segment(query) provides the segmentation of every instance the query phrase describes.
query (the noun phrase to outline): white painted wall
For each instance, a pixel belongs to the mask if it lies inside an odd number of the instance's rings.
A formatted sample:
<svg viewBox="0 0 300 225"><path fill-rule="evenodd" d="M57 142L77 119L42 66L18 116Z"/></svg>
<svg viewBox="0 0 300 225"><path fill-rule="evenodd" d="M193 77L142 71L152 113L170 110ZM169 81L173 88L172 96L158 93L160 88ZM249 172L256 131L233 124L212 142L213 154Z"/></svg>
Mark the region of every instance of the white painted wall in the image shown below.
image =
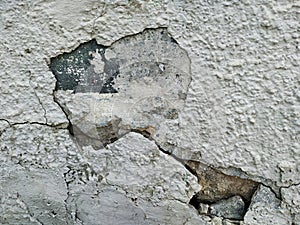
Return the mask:
<svg viewBox="0 0 300 225"><path fill-rule="evenodd" d="M227 174L242 175L269 186L283 195L281 203L285 210L277 224L300 224L300 184L300 127L300 71L299 67L300 57L300 3L296 1L249 0L231 1L151 0L147 1L97 0L0 0L0 142L1 180L0 193L0 222L4 224L204 224L221 224L220 219L201 216L187 202L200 187L195 182L195 178L176 160L159 152L155 144L139 135L130 133L108 147L97 151L88 146L81 148L69 134L66 115L54 100L55 78L48 66L51 58L74 49L80 44L95 38L99 44L108 46L123 37L140 33L146 28L165 27L169 33L187 53L191 64L192 80L188 88L185 104L179 116L179 129L168 131L161 143L171 143L174 147L173 154L180 158L200 161L218 168ZM245 224L255 224L253 218L257 217L260 224L268 224L266 213L276 219L277 210L265 212L266 206L257 211L249 213L245 218ZM71 112L86 112L83 104L72 104ZM146 190L134 189L142 186L159 199L158 203L151 201ZM61 105L68 105L67 98L59 96ZM145 165L155 158L155 162L148 170ZM120 203L109 204L108 196ZM166 186L157 184L160 180L166 182ZM145 184L138 184L141 175ZM146 170L141 174L135 174L140 169ZM148 150L144 157L141 149ZM190 185L182 186L187 180ZM138 201L132 201L137 195Z"/></svg>

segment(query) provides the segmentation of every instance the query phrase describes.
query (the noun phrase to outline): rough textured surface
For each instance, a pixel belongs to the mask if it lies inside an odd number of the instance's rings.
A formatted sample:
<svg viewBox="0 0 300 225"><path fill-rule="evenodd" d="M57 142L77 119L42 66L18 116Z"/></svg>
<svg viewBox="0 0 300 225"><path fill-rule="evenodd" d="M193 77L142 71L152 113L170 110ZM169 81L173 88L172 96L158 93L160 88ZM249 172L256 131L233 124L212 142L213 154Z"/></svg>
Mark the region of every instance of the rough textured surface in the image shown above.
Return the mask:
<svg viewBox="0 0 300 225"><path fill-rule="evenodd" d="M67 212L64 201L67 197L67 189L62 175L52 170L46 169L36 169L26 170L20 166L11 164L2 164L3 168L10 166L8 171L1 168L1 199L0 224L66 224L67 218Z"/></svg>
<svg viewBox="0 0 300 225"><path fill-rule="evenodd" d="M106 0L0 0L0 15L0 148L1 175L0 198L0 222L6 224L101 224L118 223L120 217L127 224L231 224L227 218L201 216L188 202L201 187L195 181L197 174L192 175L182 165L189 160L203 163L219 173L254 181L262 184L253 197L244 219L244 224L299 224L300 145L299 140L300 113L299 66L300 58L299 11L300 5L298 1L247 0L233 1L150 0L144 1ZM92 50L87 60L89 78L96 78L103 73L104 79L96 83L101 89L80 83L74 94L74 85L66 88L56 85L57 77L51 68L51 62L62 55L71 54L86 43L91 43L105 50L104 59L102 52ZM129 79L131 74L140 75L151 71L150 79ZM108 78L120 74L119 81L112 84ZM176 77L179 71L184 81L178 85ZM125 180L119 174L135 178ZM119 92L98 94L104 86L103 92ZM108 158L106 163L98 155ZM161 74L168 78L163 83ZM108 195L117 201L111 203ZM172 152L172 156L160 152ZM151 191L139 191L145 187ZM181 175L187 175L187 181Z"/></svg>
<svg viewBox="0 0 300 225"><path fill-rule="evenodd" d="M265 224L263 223L270 224L283 224L281 225L287 224L291 224L292 219L291 215L289 211L285 206L285 205L281 203L279 199L277 199L275 195L268 187L260 186L256 192L253 198L250 206L245 216L245 224Z"/></svg>
<svg viewBox="0 0 300 225"><path fill-rule="evenodd" d="M187 203L194 192L200 189L196 179L181 164L171 157L159 151L154 143L144 138L141 134L130 133L119 140L103 149L96 151L91 148L84 148L84 152L83 156L87 162L87 172L80 177L76 167L69 170L66 175L68 186L70 190L70 196L67 200L70 210L74 212L78 220L83 221L88 224L96 224L99 220L105 224L165 224L172 220L172 224L182 224L187 220L194 218L201 223L201 218L197 218L197 213ZM152 215L156 210L158 207L160 216ZM93 168L89 168L92 164Z"/></svg>
<svg viewBox="0 0 300 225"><path fill-rule="evenodd" d="M214 215L231 219L242 220L244 215L245 208L245 204L240 196L234 196L233 197L223 200L221 200L218 202L210 206L210 212L213 216Z"/></svg>
<svg viewBox="0 0 300 225"><path fill-rule="evenodd" d="M286 188L282 188L281 191L282 197L285 204L287 204L290 209L291 213L294 218L294 224L300 224L300 213L299 215L300 207L300 185L298 184L299 185L294 185L290 187Z"/></svg>

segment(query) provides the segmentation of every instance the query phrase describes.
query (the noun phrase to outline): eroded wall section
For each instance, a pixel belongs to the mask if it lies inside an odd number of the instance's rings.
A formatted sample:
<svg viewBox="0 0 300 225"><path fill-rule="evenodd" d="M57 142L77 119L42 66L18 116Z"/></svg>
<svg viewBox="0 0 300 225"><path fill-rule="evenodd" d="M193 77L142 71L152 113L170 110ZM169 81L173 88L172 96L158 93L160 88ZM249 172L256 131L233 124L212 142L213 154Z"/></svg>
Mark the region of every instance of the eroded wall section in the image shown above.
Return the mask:
<svg viewBox="0 0 300 225"><path fill-rule="evenodd" d="M159 224L197 225L264 224L293 225L300 224L300 207L299 82L300 4L295 1L208 1L174 1L72 0L61 1L1 0L0 5L0 183L0 224L72 224L76 225Z"/></svg>

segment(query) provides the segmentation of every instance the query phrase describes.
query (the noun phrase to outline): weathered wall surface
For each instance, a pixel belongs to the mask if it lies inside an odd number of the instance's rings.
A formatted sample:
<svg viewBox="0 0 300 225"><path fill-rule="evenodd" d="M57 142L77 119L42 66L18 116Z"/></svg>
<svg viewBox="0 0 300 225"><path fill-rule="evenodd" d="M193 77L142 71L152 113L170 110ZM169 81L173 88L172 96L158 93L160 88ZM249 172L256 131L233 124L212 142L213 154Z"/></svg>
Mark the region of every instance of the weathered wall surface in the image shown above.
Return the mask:
<svg viewBox="0 0 300 225"><path fill-rule="evenodd" d="M246 0L241 1L121 0L0 0L0 7L0 172L0 224L162 224L300 224L300 46L300 5L298 1Z"/></svg>

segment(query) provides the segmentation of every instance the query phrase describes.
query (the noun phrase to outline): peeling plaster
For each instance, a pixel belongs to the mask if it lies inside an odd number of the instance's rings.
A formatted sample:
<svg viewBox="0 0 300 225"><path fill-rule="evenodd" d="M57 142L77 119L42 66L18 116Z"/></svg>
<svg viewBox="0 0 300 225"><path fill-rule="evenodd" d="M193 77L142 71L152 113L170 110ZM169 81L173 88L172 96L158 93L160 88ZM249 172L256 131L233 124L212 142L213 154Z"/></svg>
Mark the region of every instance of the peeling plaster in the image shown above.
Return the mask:
<svg viewBox="0 0 300 225"><path fill-rule="evenodd" d="M0 2L1 18L0 23L2 42L0 46L0 83L1 87L0 138L1 182L5 173L9 178L18 171L8 172L17 165L37 177L40 172L47 175L47 181L41 181L42 187L51 184L50 191L61 189L52 180L53 174L66 175L72 172L76 179L71 183L64 178L67 189L62 188L63 204L68 215L67 222L77 224L97 224L99 220L97 211L87 213L86 208L95 208L99 202L107 202L106 190L141 216L139 222L149 224L235 224L241 222L199 213L188 203L195 193L190 193L179 198L172 198L178 191L157 190L156 194L167 193L157 205L141 201L145 196L136 199L134 189L126 188L127 180L116 184L109 173L121 174L124 170L118 171L118 160L109 160L126 158L127 154L140 151L133 146L144 143L139 149L156 149L163 161L157 161L157 171L162 172L165 166L174 167L188 174L189 179L196 180L195 173L187 165L187 161L203 162L218 173L252 180L260 184L251 201L242 224L299 224L298 188L299 184L298 103L298 69L299 65L298 4L294 2L282 3L269 1L258 3L253 1L227 2L134 1L130 3L115 1L109 3L102 1L42 1L34 3L28 0L12 2L6 1ZM102 93L100 98L98 87L89 89L94 93L87 93L86 89L66 91L55 88L55 77L48 69L49 59L62 54L66 55L91 40L106 48L104 57L107 61L123 55L134 61L129 68L113 61L111 68L118 68L126 76L115 83L117 93ZM138 74L140 68L148 68L156 74L162 73L175 74L178 68L186 79L182 87L174 85L172 78L170 83L158 82L164 95L169 97L177 92L178 98L166 102L164 98L156 99L147 95L156 88L150 88L143 101L128 102L128 96L118 99L110 109L111 97L129 92L121 88L129 82L128 75L133 72ZM32 213L35 204L25 202L31 193L25 193L22 199L12 191L23 183L30 187L30 180L21 176L16 180L14 188L5 188L5 197L1 194L1 210L5 209L0 218L9 218L6 223L24 223L49 224L43 220L52 215L50 211L41 219ZM150 43L124 49L125 41L141 37L147 27L151 38L162 28L177 46L175 55L169 44L159 45L153 49L154 58L149 61L137 56L147 47L145 56L149 56ZM90 67L97 75L103 71L111 75L116 74L105 68L101 54L93 53ZM122 111L128 107L123 102L135 105L133 109L134 119ZM151 170L146 172L144 178L151 183L156 174ZM116 211L117 215L131 215L125 209ZM138 84L128 91L134 96L136 87L146 91ZM140 161L132 162L131 158L122 162L137 166ZM173 173L169 171L160 178L166 179ZM97 161L99 155L106 156L104 161ZM80 202L72 201L75 192ZM121 155L116 154L115 149L125 152ZM186 182L175 177L180 185ZM109 218L110 214L103 212L104 218ZM141 160L153 160L152 156ZM48 196L42 190L41 197ZM9 185L8 178L3 184ZM151 84L152 80L144 81Z"/></svg>

